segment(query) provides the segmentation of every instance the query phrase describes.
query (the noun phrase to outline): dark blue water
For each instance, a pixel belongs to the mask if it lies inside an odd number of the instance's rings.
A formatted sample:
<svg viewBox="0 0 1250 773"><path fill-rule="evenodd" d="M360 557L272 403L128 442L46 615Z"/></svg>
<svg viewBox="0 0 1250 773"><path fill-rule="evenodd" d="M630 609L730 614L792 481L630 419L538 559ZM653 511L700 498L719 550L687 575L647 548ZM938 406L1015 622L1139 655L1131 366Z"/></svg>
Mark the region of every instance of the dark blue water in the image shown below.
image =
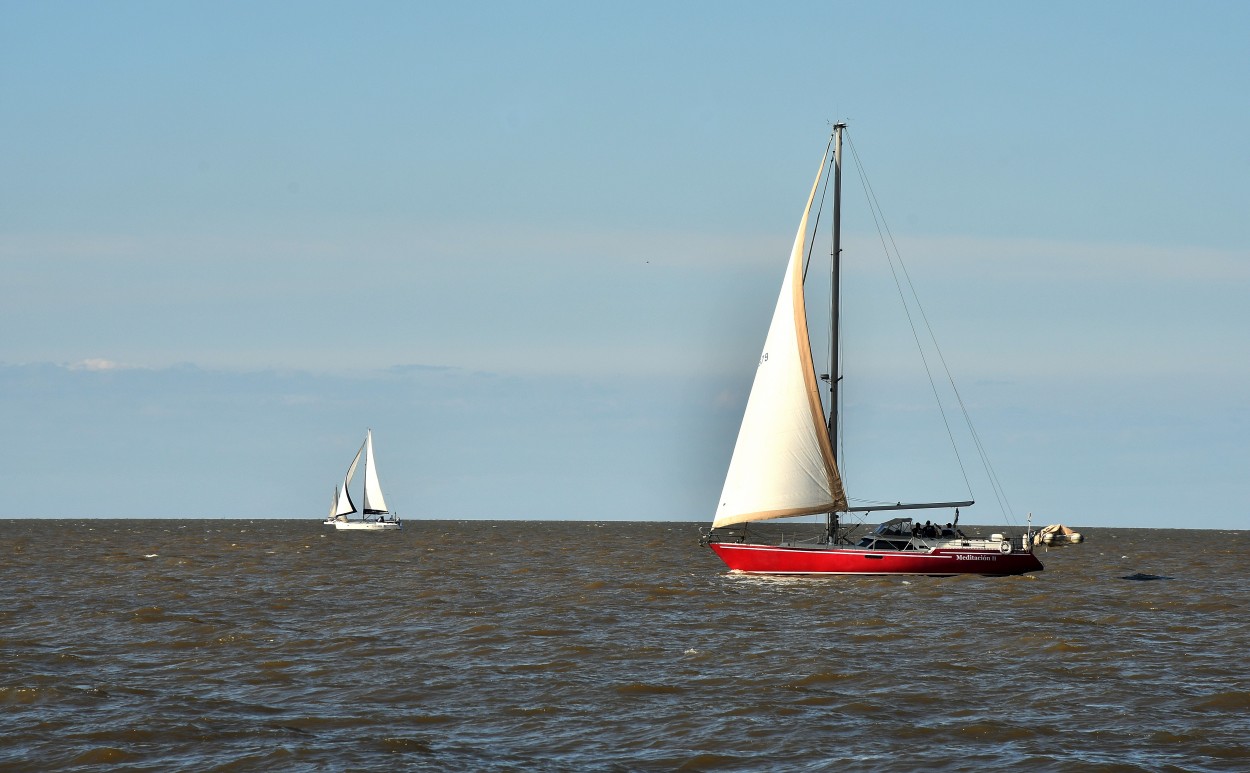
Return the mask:
<svg viewBox="0 0 1250 773"><path fill-rule="evenodd" d="M0 770L486 770L1217 771L1250 770L1250 600L1246 588L1250 533L1081 528L1089 542L1041 553L1046 571L1021 577L771 579L731 575L698 541L698 523L408 522L401 533L337 533L313 521L238 520L4 521L3 595L0 599Z"/></svg>

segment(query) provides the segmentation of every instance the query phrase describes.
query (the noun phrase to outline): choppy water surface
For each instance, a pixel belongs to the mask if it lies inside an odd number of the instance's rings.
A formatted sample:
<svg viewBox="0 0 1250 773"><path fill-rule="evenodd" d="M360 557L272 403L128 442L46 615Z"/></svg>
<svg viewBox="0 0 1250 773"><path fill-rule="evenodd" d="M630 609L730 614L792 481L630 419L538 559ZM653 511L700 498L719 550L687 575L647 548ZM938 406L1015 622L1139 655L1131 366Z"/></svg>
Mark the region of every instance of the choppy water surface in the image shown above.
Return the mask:
<svg viewBox="0 0 1250 773"><path fill-rule="evenodd" d="M0 768L8 770L517 770L935 770L1178 771L1250 769L1250 600L1246 587L1250 532L1084 529L1088 543L1042 552L1046 572L1022 577L770 579L731 575L697 540L698 525L662 523L407 522L402 533L337 533L313 521L18 521L2 522L4 595L0 597Z"/></svg>

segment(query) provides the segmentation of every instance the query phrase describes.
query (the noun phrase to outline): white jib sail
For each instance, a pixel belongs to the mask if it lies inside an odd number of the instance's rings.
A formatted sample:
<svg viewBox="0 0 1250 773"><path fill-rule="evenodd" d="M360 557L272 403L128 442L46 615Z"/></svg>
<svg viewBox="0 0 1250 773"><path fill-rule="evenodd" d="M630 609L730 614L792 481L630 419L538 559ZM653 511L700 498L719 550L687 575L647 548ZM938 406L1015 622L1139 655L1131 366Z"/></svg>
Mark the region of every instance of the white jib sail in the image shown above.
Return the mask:
<svg viewBox="0 0 1250 773"><path fill-rule="evenodd" d="M803 258L808 218L819 180L819 173L805 208L734 449L713 523L713 528L736 523L832 511L846 508L845 494L835 464L812 362L802 284Z"/></svg>
<svg viewBox="0 0 1250 773"><path fill-rule="evenodd" d="M355 506L350 497L348 489L350 483L353 478L365 447L363 443L351 464L347 472L343 483L338 495L338 504L334 512L335 516L347 515L357 511Z"/></svg>
<svg viewBox="0 0 1250 773"><path fill-rule="evenodd" d="M388 512L378 478L370 430L367 434L365 442L366 453L365 470L365 479L363 513L379 514Z"/></svg>

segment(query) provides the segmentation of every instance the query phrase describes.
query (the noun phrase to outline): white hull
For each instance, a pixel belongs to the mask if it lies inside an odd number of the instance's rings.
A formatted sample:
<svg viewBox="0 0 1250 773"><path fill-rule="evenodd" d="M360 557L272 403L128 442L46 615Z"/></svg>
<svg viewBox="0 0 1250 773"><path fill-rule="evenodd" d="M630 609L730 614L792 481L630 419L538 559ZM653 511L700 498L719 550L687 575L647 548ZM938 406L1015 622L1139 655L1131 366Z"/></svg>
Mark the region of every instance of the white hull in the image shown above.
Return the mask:
<svg viewBox="0 0 1250 773"><path fill-rule="evenodd" d="M333 521L336 530L400 530L402 527L402 522L397 520L395 521Z"/></svg>

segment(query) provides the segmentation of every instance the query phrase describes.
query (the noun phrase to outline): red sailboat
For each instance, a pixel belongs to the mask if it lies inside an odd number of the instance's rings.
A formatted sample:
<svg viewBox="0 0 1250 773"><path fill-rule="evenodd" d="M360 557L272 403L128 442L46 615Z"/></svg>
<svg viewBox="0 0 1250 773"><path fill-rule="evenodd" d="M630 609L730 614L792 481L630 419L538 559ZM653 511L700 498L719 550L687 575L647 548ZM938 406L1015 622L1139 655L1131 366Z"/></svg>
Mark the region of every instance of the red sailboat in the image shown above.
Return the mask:
<svg viewBox="0 0 1250 773"><path fill-rule="evenodd" d="M1018 538L994 533L989 539L969 538L958 529L958 508L973 505L972 501L877 505L849 507L832 438L837 437L839 338L838 323L842 146L845 123L835 125L801 220L739 432L712 527L702 540L734 571L775 574L835 574L1014 575L1042 569L1027 533ZM831 294L830 375L820 377L829 389L829 408L826 414L812 357L804 292L808 229L818 188L827 176L833 187ZM854 542L844 517L849 513L954 508L954 520L946 527L922 527L910 517L893 518ZM768 529L748 529L754 522L826 513L824 533L809 538L764 537Z"/></svg>

